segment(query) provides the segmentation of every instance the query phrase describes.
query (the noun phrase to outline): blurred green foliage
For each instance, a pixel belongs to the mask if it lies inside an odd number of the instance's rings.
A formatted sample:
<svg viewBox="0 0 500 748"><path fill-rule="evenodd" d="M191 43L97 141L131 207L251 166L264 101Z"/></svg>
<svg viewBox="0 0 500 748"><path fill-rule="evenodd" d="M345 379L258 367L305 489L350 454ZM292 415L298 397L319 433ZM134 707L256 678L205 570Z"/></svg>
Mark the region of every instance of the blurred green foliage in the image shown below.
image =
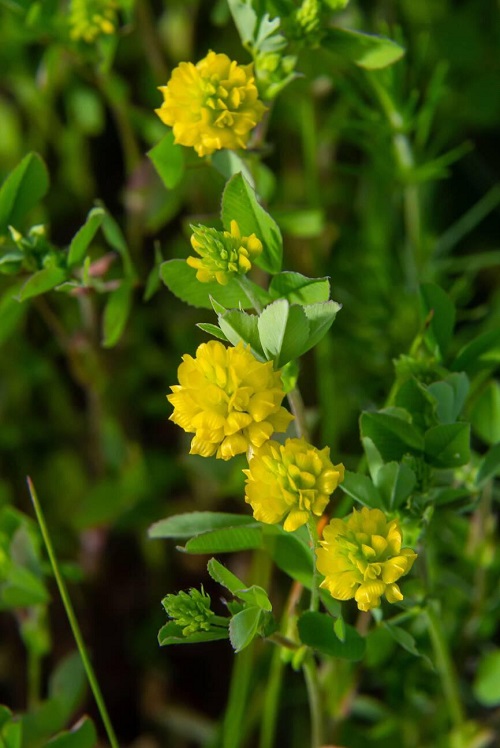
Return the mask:
<svg viewBox="0 0 500 748"><path fill-rule="evenodd" d="M35 481L84 629L121 743L150 739L151 745L216 746L229 682L230 662L225 642L189 652L157 650L156 633L165 620L159 602L170 589L191 587L201 576L214 601L221 592L205 573L206 561L147 540L147 527L163 516L196 510L242 512L242 466L186 457L188 441L169 424L165 397L182 356L207 338L201 325L215 322L213 313L186 306L164 286L166 261L187 258L190 222L217 226L224 184L238 170L251 178L284 237L284 268L315 278L331 277L333 298L344 306L329 334L303 360L299 379L312 431L354 475L336 511L340 514L363 490L394 507L419 488L406 529L411 542L425 524L426 561L408 594L419 607L426 586L455 663L464 713L451 725L446 691L437 677L427 613L400 612L401 627L380 622L367 633L365 662L329 659L324 667L332 741L349 748L386 746L393 740L405 748L470 748L491 745L500 732L498 717L500 667L493 639L500 615L497 517L500 425L499 364L500 283L499 219L500 17L494 0L362 1L320 3L319 24L292 0L254 0L255 34L241 41L230 11L245 3L201 0L116 0L116 30L88 42L71 36L70 2L1 0L0 11L0 427L0 693L8 708L0 711L0 736L7 746L54 745L95 745L94 724L87 718L67 734L85 708L96 721L34 524L25 483L26 474ZM199 60L211 48L246 64L254 57L262 91L274 98L264 138L244 156L219 152L208 164L175 144L154 112L171 70L180 60ZM283 690L278 726L279 743L293 748L307 744L308 717L303 684L291 671ZM399 475L377 470L377 439L387 465L402 456L398 440L383 441L388 424L406 423L409 412L423 441ZM269 652L257 648L252 696L239 738L250 741L260 713L259 688L268 679ZM433 505L440 478L452 488ZM351 35L353 31L384 36L381 43ZM280 576L275 581L282 607L287 590ZM233 559L246 579L247 556ZM438 483L427 481L430 462ZM443 463L436 464L436 439ZM378 70L380 59L395 63Z"/></svg>

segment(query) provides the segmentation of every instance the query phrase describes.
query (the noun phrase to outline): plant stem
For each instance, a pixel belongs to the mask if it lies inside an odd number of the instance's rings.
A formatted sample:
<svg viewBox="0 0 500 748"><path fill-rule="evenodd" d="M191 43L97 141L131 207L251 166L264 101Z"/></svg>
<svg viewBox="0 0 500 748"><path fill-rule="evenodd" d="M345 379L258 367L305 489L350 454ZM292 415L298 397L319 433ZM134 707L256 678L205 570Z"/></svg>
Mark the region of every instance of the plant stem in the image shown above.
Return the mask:
<svg viewBox="0 0 500 748"><path fill-rule="evenodd" d="M302 666L307 690L310 710L311 724L311 748L319 748L322 744L322 716L320 700L320 695L316 664L311 654L305 660Z"/></svg>
<svg viewBox="0 0 500 748"><path fill-rule="evenodd" d="M247 726L245 719L247 711L250 686L255 654L255 643L253 643L236 655L232 673L228 700L222 728L222 748L238 748L243 743ZM262 551L255 551L250 574L250 583L267 588L271 572L271 563L270 556Z"/></svg>
<svg viewBox="0 0 500 748"><path fill-rule="evenodd" d="M310 604L310 611L317 611L319 607L319 584L318 586L319 576L315 560L313 558L313 571ZM318 545L318 534L315 516L311 515L308 522L308 527L311 544L314 555L315 550Z"/></svg>
<svg viewBox="0 0 500 748"><path fill-rule="evenodd" d="M259 748L273 748L275 741L275 736L277 717L284 665L281 654L281 647L278 646L273 649L270 671L267 683L264 704L260 735Z"/></svg>
<svg viewBox="0 0 500 748"><path fill-rule="evenodd" d="M61 598L79 651L89 684L93 694L107 734L110 745L114 748L120 748L105 705L101 690L91 663L71 601L64 581L61 574L39 500L34 485L28 476L27 481L29 490L38 522Z"/></svg>
<svg viewBox="0 0 500 748"><path fill-rule="evenodd" d="M445 697L448 704L448 708L451 720L454 726L458 727L462 725L464 721L464 714L459 692L456 673L451 659L449 651L439 618L429 604L426 610L426 614L429 633L433 647L437 667L442 684Z"/></svg>
<svg viewBox="0 0 500 748"><path fill-rule="evenodd" d="M401 114L396 107L392 98L373 73L369 79L390 125L392 130L393 151L401 180L403 184L403 201L404 219L407 238L405 244L405 260L406 280L410 289L416 290L418 283L421 260L422 238L420 200L418 185L411 181L411 173L415 165L413 152L410 140L403 131L404 122Z"/></svg>
<svg viewBox="0 0 500 748"><path fill-rule="evenodd" d="M257 313L259 315L262 311L262 307L259 302L248 279L245 275L242 275L237 277L238 284Z"/></svg>
<svg viewBox="0 0 500 748"><path fill-rule="evenodd" d="M299 389L296 387L288 393L287 396L292 412L295 417L295 422L294 422L296 433L299 438L303 438L307 441L309 441L308 427L306 421L304 404Z"/></svg>

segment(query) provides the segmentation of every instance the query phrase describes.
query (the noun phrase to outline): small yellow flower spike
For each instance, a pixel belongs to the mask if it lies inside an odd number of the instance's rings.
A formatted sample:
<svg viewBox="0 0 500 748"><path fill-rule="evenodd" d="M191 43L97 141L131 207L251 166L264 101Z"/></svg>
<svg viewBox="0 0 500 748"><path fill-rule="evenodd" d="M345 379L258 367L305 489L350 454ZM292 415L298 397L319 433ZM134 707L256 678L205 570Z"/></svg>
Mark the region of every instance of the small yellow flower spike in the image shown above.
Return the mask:
<svg viewBox="0 0 500 748"><path fill-rule="evenodd" d="M210 282L215 280L222 285L226 285L233 276L246 274L250 270L253 260L264 250L261 242L254 233L247 237L242 237L237 221L232 220L230 224L230 231L219 232L215 229L202 226L192 226L191 246L201 257L187 257L187 264L197 270L196 277L200 282Z"/></svg>
<svg viewBox="0 0 500 748"><path fill-rule="evenodd" d="M159 88L165 98L161 107L155 110L162 121L173 128L175 143L193 147L200 157L211 154L215 151L224 148L231 149L246 148L251 131L262 118L266 108L259 100L253 73L253 64L242 66L225 55L211 51L195 65L189 62L182 62L174 69L167 85Z"/></svg>
<svg viewBox="0 0 500 748"><path fill-rule="evenodd" d="M260 363L241 342L236 347L226 348L220 341L212 341L199 345L195 359L186 353L178 370L179 385L171 386L172 394L167 396L174 408L170 419L186 431L195 435L191 443L190 453L206 457L213 456L226 460L249 449L261 447L275 432L285 432L293 417L281 404L284 394L280 373L274 371L271 362Z"/></svg>
<svg viewBox="0 0 500 748"><path fill-rule="evenodd" d="M389 603L403 600L403 595L395 582L410 571L417 554L409 548L401 548L402 534L398 519L388 520L382 511L375 509L362 508L360 512L355 510L346 519L333 519L324 530L321 548L317 550L317 569L326 577L320 586L326 588L337 600L346 600L354 597L360 610L367 611L380 605L380 599L383 594Z"/></svg>
<svg viewBox="0 0 500 748"><path fill-rule="evenodd" d="M70 35L73 40L81 40L87 43L93 43L100 35L109 35L114 33L118 22L117 15L118 6L115 0L71 0L69 11L69 17Z"/></svg>
<svg viewBox="0 0 500 748"><path fill-rule="evenodd" d="M344 477L344 468L343 464L333 465L329 458L329 447L319 450L302 439L286 439L284 446L275 441L268 441L254 454L249 463L249 469L243 471L247 477L245 502L251 504L255 519L264 523L273 524L281 522L285 516L284 529L290 533L309 521L311 514L321 516L329 500L330 496Z"/></svg>

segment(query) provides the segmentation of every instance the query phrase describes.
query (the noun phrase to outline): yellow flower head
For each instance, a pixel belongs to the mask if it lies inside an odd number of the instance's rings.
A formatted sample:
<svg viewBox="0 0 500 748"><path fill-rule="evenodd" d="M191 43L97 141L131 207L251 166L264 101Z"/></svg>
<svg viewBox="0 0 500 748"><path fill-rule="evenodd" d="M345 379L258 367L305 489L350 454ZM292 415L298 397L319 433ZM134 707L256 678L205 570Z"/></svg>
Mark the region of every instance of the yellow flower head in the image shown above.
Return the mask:
<svg viewBox="0 0 500 748"><path fill-rule="evenodd" d="M188 257L186 263L197 270L196 277L200 282L210 282L215 280L222 285L226 285L233 276L246 274L250 270L253 260L262 252L263 248L261 241L253 233L248 237L242 237L237 222L232 220L230 224L230 231L219 232L215 229L202 226L192 226L191 244L200 257Z"/></svg>
<svg viewBox="0 0 500 748"><path fill-rule="evenodd" d="M249 447L258 448L275 432L285 432L292 417L281 404L284 394L280 373L274 371L271 362L260 363L241 342L236 347L227 348L218 340L199 345L195 358L186 354L178 370L179 385L171 386L172 394L167 397L174 407L174 412L169 418L189 433L194 433L190 453L207 457L212 455L227 460L235 455L246 452Z"/></svg>
<svg viewBox="0 0 500 748"><path fill-rule="evenodd" d="M308 521L311 513L321 517L332 493L345 476L343 464L333 465L329 457L329 447L319 450L302 439L286 439L284 446L275 441L268 441L254 455L249 463L249 469L243 471L247 476L245 501L251 505L256 519L262 522L271 524L278 523L285 517L284 527L285 531L293 531Z"/></svg>
<svg viewBox="0 0 500 748"><path fill-rule="evenodd" d="M395 581L409 572L417 555L414 551L408 548L401 548L402 535L398 519L388 520L382 511L375 509L362 508L360 512L355 510L346 519L333 519L324 530L321 548L317 550L317 569L326 577L320 586L326 588L334 598L341 600L355 598L359 609L363 611L367 611L380 605L380 599L383 593L390 604L402 600L403 596Z"/></svg>
<svg viewBox="0 0 500 748"><path fill-rule="evenodd" d="M155 111L165 124L173 128L175 143L194 147L199 156L204 156L223 148L233 149L246 148L250 132L262 118L266 108L258 99L258 92L254 82L253 64L242 66L225 55L210 51L207 56L195 65L189 62L182 62L173 70L169 83L158 89L163 93L164 101L161 107Z"/></svg>
<svg viewBox="0 0 500 748"><path fill-rule="evenodd" d="M88 43L94 42L96 38L102 35L109 35L114 33L118 22L117 15L117 3L113 0L71 0L69 11L69 17L70 35L73 40L82 40Z"/></svg>

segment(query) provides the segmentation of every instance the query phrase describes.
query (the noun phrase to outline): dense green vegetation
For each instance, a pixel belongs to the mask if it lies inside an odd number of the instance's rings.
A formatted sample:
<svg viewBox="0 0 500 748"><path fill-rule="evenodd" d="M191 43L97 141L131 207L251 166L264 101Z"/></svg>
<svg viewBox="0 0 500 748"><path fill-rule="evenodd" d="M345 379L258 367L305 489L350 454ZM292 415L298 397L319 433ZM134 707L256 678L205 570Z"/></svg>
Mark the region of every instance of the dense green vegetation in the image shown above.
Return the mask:
<svg viewBox="0 0 500 748"><path fill-rule="evenodd" d="M31 476L120 746L225 747L310 746L311 678L319 677L323 746L419 748L478 748L495 745L500 733L500 651L494 641L500 616L497 477L500 472L500 270L499 227L500 17L494 0L350 0L69 0L0 0L0 566L0 739L7 748L94 746L108 738L88 686L30 498L26 478ZM285 389L300 388L303 420L311 441L347 470L325 513L341 519L360 506L380 509L401 522L405 544L419 553L411 573L400 581L405 600L367 613L323 595L324 612L308 608L312 556L304 528L288 535L276 525L255 526L245 494L244 454L227 461L187 454L191 438L169 420L173 407L166 399L182 358L210 339L217 322L233 344L240 337L285 368ZM254 62L258 90L268 109L245 150L220 150L201 158L192 148L175 144L171 131L155 113L174 67L203 59L211 49L245 65ZM235 216L247 234L263 232L264 253L249 273L261 307L283 298L295 316L285 345L273 350L269 339L276 320L244 337L239 306L251 306L240 287L214 285L215 309L201 283L185 272L193 224L227 230ZM168 646L162 598L203 585L218 617L254 610L253 630L239 630L235 657L228 640ZM337 301L322 335L302 323L303 307ZM207 538L222 522L246 528L245 540ZM317 282L287 289L281 271L290 271ZM238 598L239 587L220 564L246 583L267 590ZM297 651L270 643L278 625ZM188 512L210 512L186 527L175 518Z"/></svg>

